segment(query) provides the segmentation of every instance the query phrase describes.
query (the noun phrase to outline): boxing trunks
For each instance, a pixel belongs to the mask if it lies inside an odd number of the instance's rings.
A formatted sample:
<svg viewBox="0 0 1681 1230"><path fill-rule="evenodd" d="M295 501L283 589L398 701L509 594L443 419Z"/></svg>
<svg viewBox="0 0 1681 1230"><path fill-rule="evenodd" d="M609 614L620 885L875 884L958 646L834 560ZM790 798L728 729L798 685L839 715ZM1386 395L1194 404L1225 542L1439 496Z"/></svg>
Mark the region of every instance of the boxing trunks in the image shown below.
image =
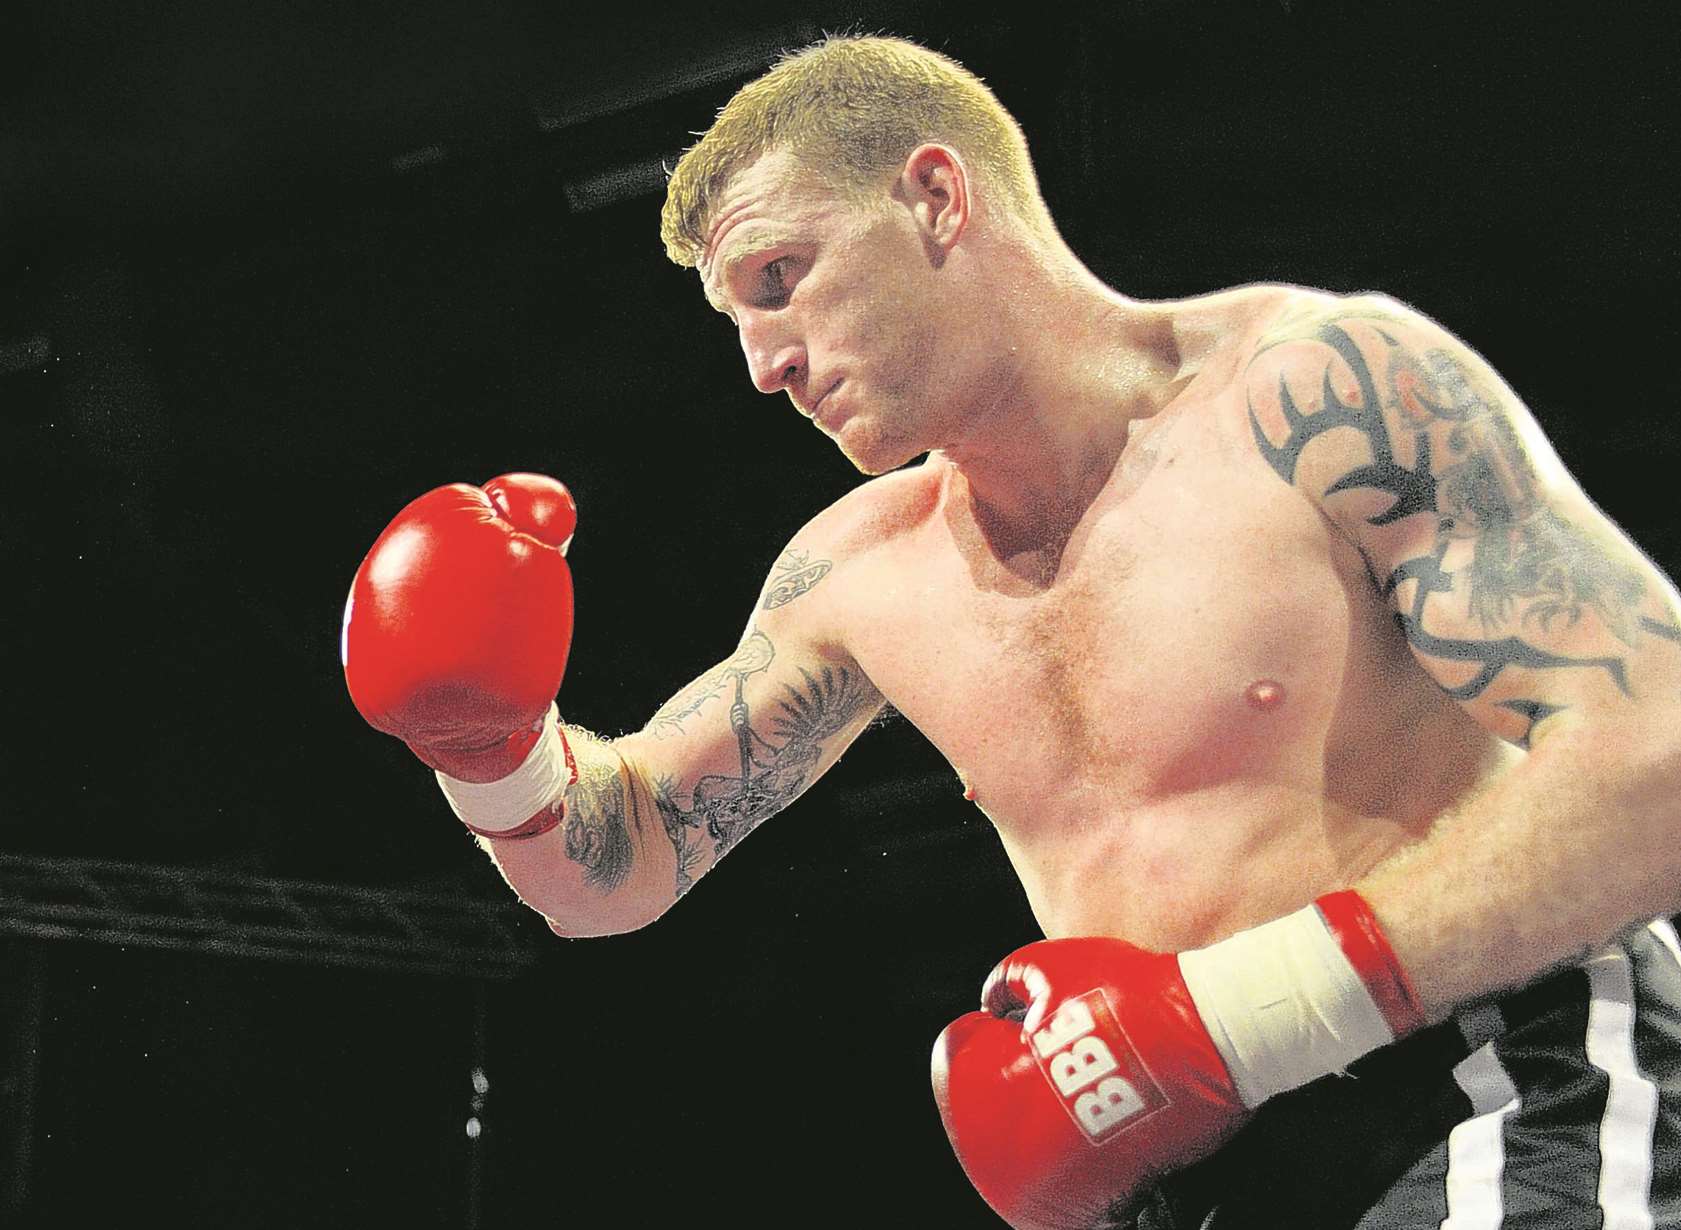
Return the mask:
<svg viewBox="0 0 1681 1230"><path fill-rule="evenodd" d="M1331 1076L1265 1103L1242 1132L1214 1157L1169 1177L1131 1224L1143 1230L1681 1230L1681 952L1672 922L1665 920L1629 932L1587 960L1510 994L1468 1007L1448 1021L1363 1058L1344 1076Z"/></svg>

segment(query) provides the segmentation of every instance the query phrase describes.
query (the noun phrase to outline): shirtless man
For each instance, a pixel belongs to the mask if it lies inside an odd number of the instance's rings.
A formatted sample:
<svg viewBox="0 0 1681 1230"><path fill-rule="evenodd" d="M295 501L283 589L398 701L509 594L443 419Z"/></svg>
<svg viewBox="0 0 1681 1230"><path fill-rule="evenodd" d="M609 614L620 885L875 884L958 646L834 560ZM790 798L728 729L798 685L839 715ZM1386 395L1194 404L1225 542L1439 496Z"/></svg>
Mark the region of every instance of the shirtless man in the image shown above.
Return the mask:
<svg viewBox="0 0 1681 1230"><path fill-rule="evenodd" d="M392 524L359 572L346 625L346 674L362 713L415 748L519 895L565 936L621 932L656 920L742 837L800 795L888 702L944 752L997 830L1047 938L1008 957L935 1049L935 1090L953 1145L980 1191L1012 1225L1185 1224L1239 1224L1415 1226L1681 1225L1674 1133L1681 1110L1681 960L1665 915L1681 906L1681 624L1672 586L1576 488L1513 391L1467 346L1395 300L1258 285L1171 304L1134 301L1099 283L1056 235L1017 127L980 82L949 60L896 40L846 38L809 48L742 90L672 173L662 232L672 259L698 268L708 300L735 323L754 385L788 398L871 479L808 522L773 567L738 647L630 736L608 741L556 724L550 707L570 637L569 498L553 481L522 475L423 496ZM1286 1176L1272 1153L1295 1105L1338 1122ZM1253 1207L1268 1184L1297 1188L1295 1214ZM1356 1208L1304 1194L1347 1185L1365 1164Z"/></svg>

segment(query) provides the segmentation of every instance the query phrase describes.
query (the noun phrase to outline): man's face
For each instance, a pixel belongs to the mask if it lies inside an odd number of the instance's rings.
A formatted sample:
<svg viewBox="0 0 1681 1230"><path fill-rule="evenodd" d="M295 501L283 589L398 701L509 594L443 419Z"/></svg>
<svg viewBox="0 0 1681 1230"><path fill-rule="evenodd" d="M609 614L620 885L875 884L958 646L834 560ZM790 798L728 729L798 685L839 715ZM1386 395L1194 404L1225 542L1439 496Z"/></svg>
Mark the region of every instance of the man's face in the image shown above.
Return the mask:
<svg viewBox="0 0 1681 1230"><path fill-rule="evenodd" d="M878 202L862 202L843 194L782 151L765 156L735 176L721 198L699 267L708 299L735 322L752 381L764 393L785 390L796 407L836 443L859 470L869 474L883 473L942 443L935 435L939 324L941 303L926 251L909 210L894 201L884 180Z"/></svg>

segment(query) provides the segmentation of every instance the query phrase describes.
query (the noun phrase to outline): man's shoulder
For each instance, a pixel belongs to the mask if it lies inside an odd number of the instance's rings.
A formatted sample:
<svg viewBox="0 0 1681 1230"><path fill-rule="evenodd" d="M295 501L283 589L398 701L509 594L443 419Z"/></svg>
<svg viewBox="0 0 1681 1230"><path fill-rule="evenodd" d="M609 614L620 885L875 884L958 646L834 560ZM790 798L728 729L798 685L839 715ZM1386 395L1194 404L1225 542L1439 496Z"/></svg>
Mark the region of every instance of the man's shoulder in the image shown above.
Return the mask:
<svg viewBox="0 0 1681 1230"><path fill-rule="evenodd" d="M944 469L932 459L867 480L824 509L808 523L797 538L823 543L832 552L852 556L874 552L904 538L927 522L939 503L944 483Z"/></svg>
<svg viewBox="0 0 1681 1230"><path fill-rule="evenodd" d="M1378 321L1387 320L1397 324L1425 322L1427 318L1416 309L1382 291L1333 292L1302 287L1285 287L1268 305L1270 310L1263 316L1254 351L1258 354L1282 343L1316 337L1325 327L1344 319L1363 318Z"/></svg>
<svg viewBox="0 0 1681 1230"><path fill-rule="evenodd" d="M1210 297L1219 339L1207 362L1221 396L1187 399L1187 404L1246 441L1255 436L1257 407L1274 403L1283 384L1303 406L1312 401L1327 375L1327 360L1355 345L1435 344L1449 337L1444 329L1415 308L1382 291L1336 292L1283 283L1236 288Z"/></svg>
<svg viewBox="0 0 1681 1230"><path fill-rule="evenodd" d="M1347 313L1400 314L1410 311L1403 304L1378 292L1341 293L1288 283L1255 283L1233 287L1176 302L1169 307L1176 335L1187 356L1194 356L1197 366L1238 382L1254 359L1282 343L1312 337L1325 323Z"/></svg>
<svg viewBox="0 0 1681 1230"><path fill-rule="evenodd" d="M1230 409L1247 424L1247 405L1258 392L1272 390L1285 376L1314 383L1324 376L1328 342L1334 350L1337 339L1350 335L1383 339L1432 337L1446 338L1446 332L1417 309L1381 291L1333 292L1301 287L1278 287L1259 301L1239 332L1225 368L1233 387L1245 394L1226 401Z"/></svg>
<svg viewBox="0 0 1681 1230"><path fill-rule="evenodd" d="M865 481L821 511L793 535L772 568L761 596L755 622L763 628L800 629L800 634L846 648L863 599L891 587L893 573L909 568L907 543L934 513L944 487L940 467L926 462Z"/></svg>

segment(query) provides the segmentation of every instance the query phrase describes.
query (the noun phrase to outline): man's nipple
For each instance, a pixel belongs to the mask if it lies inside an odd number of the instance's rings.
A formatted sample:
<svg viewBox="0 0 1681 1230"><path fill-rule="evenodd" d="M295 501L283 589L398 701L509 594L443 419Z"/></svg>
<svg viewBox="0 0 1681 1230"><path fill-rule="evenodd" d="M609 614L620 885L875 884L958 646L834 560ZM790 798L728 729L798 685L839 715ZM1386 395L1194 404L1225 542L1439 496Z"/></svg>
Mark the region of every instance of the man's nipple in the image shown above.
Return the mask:
<svg viewBox="0 0 1681 1230"><path fill-rule="evenodd" d="M1253 682L1245 689L1244 696L1247 703L1254 709L1265 712L1278 708L1285 699L1285 689L1280 682L1270 679L1262 679Z"/></svg>

